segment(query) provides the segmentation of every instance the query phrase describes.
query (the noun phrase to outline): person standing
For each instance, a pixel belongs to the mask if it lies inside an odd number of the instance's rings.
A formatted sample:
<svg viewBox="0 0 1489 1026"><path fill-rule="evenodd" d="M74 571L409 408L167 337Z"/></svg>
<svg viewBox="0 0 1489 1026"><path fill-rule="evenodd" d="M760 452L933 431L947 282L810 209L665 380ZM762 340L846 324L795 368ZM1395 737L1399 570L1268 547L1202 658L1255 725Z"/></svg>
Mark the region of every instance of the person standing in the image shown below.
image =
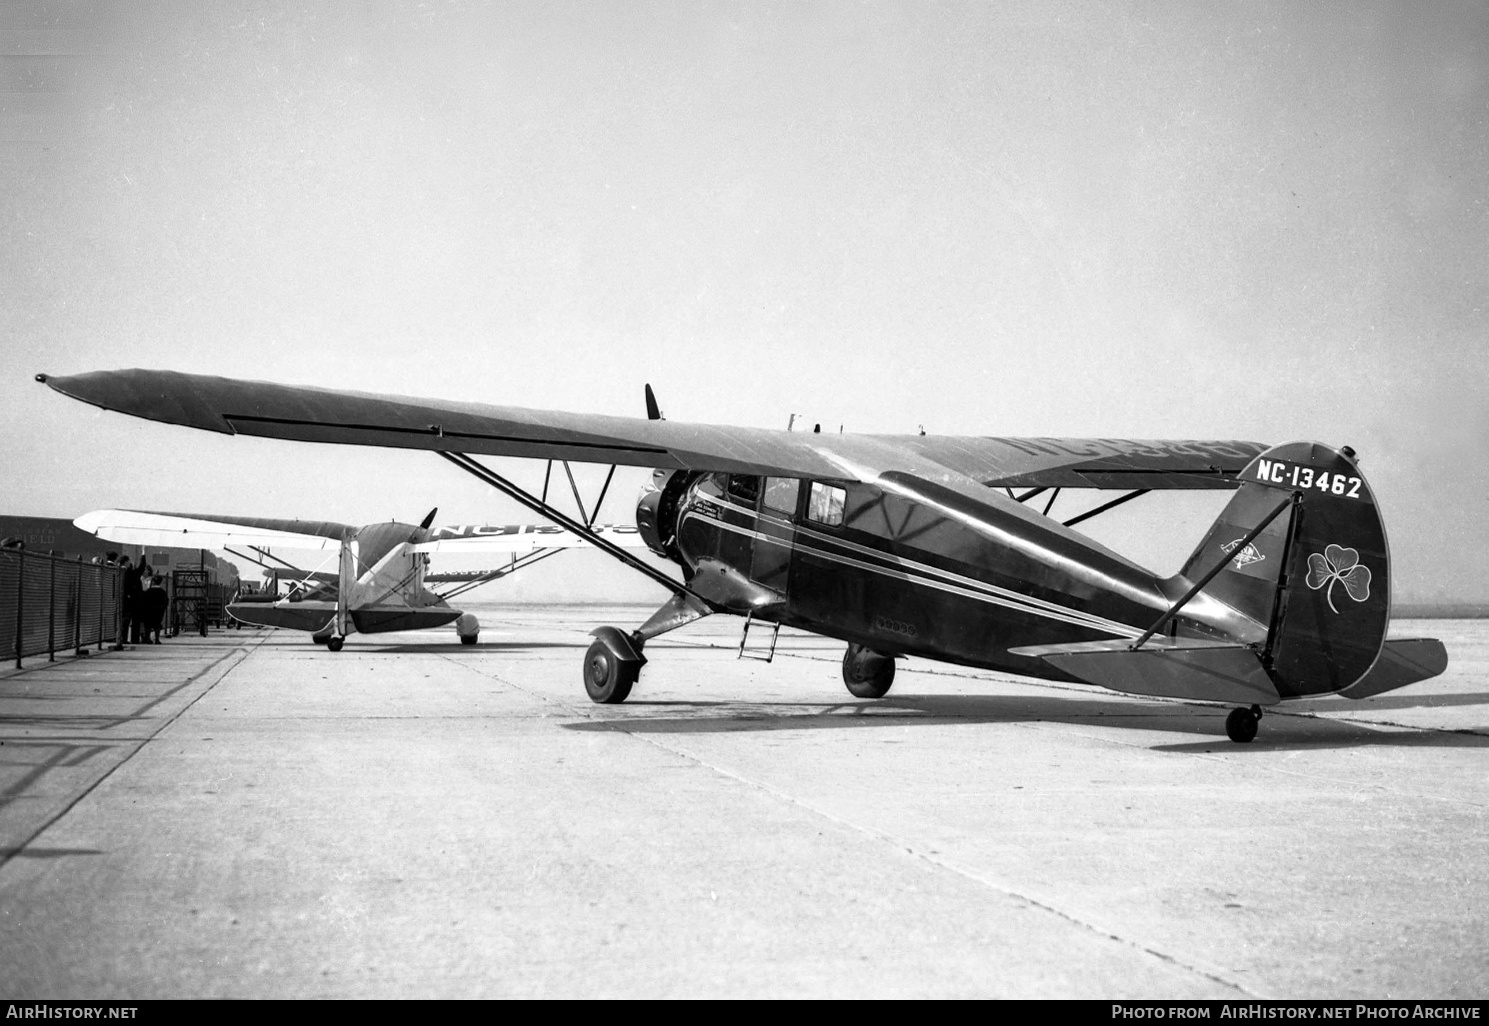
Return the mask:
<svg viewBox="0 0 1489 1026"><path fill-rule="evenodd" d="M144 591L145 629L144 643L160 644L160 634L168 602L168 595L161 575L152 575L150 587Z"/></svg>
<svg viewBox="0 0 1489 1026"><path fill-rule="evenodd" d="M121 604L123 635L118 639L120 644L129 643L140 644L143 588L141 578L146 568L142 557L138 566L132 565L130 557L125 555L120 557L120 564L123 568L123 587Z"/></svg>

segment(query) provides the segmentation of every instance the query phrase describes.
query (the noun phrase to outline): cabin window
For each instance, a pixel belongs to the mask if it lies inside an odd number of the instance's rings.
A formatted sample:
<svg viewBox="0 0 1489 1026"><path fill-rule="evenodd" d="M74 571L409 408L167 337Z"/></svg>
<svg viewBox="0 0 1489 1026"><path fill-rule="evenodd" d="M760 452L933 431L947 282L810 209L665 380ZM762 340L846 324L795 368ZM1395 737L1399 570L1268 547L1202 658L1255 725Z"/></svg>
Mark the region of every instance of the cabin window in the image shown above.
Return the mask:
<svg viewBox="0 0 1489 1026"><path fill-rule="evenodd" d="M724 491L727 475L719 473L705 475L699 480L696 489L698 494L712 498L720 499L724 498Z"/></svg>
<svg viewBox="0 0 1489 1026"><path fill-rule="evenodd" d="M728 490L728 495L733 499L753 509L759 497L760 487L760 477L751 475L733 475L729 475Z"/></svg>
<svg viewBox="0 0 1489 1026"><path fill-rule="evenodd" d="M812 482L808 505L807 516L809 520L828 526L840 526L843 521L843 512L846 493L844 489L819 482Z"/></svg>
<svg viewBox="0 0 1489 1026"><path fill-rule="evenodd" d="M788 516L795 515L800 487L800 479L771 477L766 479L763 504L766 509Z"/></svg>

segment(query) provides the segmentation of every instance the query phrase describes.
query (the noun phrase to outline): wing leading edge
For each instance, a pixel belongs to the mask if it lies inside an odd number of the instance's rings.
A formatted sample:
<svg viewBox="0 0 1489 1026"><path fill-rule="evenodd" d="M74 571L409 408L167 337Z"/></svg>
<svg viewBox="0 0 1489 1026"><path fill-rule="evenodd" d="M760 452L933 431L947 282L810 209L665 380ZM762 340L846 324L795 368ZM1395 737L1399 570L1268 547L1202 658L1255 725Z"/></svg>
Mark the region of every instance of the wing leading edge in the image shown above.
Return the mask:
<svg viewBox="0 0 1489 1026"><path fill-rule="evenodd" d="M37 378L55 390L98 407L156 421L217 432L284 439L695 470L852 480L860 469L909 473L931 480L958 478L996 487L1232 488L1235 476L1265 446L1254 442L811 434L380 395L150 370L122 370Z"/></svg>
<svg viewBox="0 0 1489 1026"><path fill-rule="evenodd" d="M262 547L277 546L315 550L336 549L344 538L355 534L355 528L338 523L239 517L230 517L108 509L90 512L74 520L74 524L81 529L102 538L124 544L194 548L220 548L233 544Z"/></svg>

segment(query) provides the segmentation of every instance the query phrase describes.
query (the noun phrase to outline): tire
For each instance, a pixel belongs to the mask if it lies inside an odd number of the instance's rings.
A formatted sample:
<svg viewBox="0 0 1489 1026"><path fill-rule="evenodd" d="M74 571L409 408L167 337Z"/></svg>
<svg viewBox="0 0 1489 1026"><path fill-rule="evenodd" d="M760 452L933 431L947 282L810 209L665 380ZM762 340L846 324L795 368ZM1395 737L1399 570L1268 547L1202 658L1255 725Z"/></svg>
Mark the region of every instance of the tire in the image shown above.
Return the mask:
<svg viewBox="0 0 1489 1026"><path fill-rule="evenodd" d="M334 636L327 640L326 645L329 650L333 652L339 652L342 648L344 644L344 638L340 636Z"/></svg>
<svg viewBox="0 0 1489 1026"><path fill-rule="evenodd" d="M895 674L895 658L859 646L850 644L844 656L842 669L844 681L850 693L858 698L871 699L882 698L891 688Z"/></svg>
<svg viewBox="0 0 1489 1026"><path fill-rule="evenodd" d="M589 648L585 656L583 673L585 689L591 700L599 704L618 704L626 700L638 675L638 668L620 659L601 641L596 640Z"/></svg>
<svg viewBox="0 0 1489 1026"><path fill-rule="evenodd" d="M477 645L478 635L464 635L460 637L461 645Z"/></svg>
<svg viewBox="0 0 1489 1026"><path fill-rule="evenodd" d="M1235 709L1228 716L1226 720L1226 732L1229 739L1238 744L1251 742L1257 735L1259 718L1249 709Z"/></svg>

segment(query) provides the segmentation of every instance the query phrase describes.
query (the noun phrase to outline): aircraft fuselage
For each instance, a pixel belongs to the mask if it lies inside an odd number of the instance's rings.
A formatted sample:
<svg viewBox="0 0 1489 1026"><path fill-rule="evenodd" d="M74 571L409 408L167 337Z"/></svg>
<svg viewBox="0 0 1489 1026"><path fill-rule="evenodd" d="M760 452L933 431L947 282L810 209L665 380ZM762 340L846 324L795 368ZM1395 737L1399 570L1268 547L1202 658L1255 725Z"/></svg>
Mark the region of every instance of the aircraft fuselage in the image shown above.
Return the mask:
<svg viewBox="0 0 1489 1026"><path fill-rule="evenodd" d="M1063 680L1073 679L1043 660L1010 654L1009 647L1137 637L1174 602L1160 577L994 491L979 499L916 478L863 483L703 474L644 496L637 516L645 535L652 522L662 551L682 565L690 588L724 610L832 637L888 655L913 655L969 666ZM1186 633L1245 634L1247 625L1206 616L1178 618L1176 629Z"/></svg>
<svg viewBox="0 0 1489 1026"><path fill-rule="evenodd" d="M292 592L289 597L273 602L236 602L228 605L228 613L244 623L321 633L331 630L338 612L338 589L347 587L347 628L366 634L433 628L455 622L463 614L423 587L427 556L405 550L404 546L424 540L430 532L424 527L390 521L362 526L349 541L353 573L344 580Z"/></svg>

